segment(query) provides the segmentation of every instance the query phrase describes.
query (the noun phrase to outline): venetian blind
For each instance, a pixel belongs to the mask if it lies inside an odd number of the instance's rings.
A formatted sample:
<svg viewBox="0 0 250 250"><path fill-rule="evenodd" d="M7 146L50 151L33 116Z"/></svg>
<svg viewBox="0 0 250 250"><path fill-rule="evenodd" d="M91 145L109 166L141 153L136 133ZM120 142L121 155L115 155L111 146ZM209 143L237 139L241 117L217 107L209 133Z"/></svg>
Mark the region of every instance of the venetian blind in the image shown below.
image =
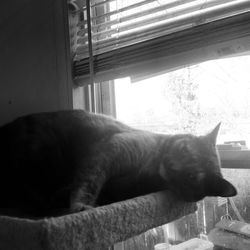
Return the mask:
<svg viewBox="0 0 250 250"><path fill-rule="evenodd" d="M89 41L91 41L93 68L98 81L111 79L116 77L137 74L145 74L150 71L156 71L161 69L165 60L171 59L171 56L179 53L206 46L250 36L250 0L101 0L90 0L90 10L91 19L87 20L87 16L86 2L82 1L74 1L80 7L73 14L78 17L74 34L75 42L73 53L73 70L74 76L79 84L83 84L88 83L89 71ZM91 40L89 39L88 34L91 34ZM233 48L229 46L229 50Z"/></svg>

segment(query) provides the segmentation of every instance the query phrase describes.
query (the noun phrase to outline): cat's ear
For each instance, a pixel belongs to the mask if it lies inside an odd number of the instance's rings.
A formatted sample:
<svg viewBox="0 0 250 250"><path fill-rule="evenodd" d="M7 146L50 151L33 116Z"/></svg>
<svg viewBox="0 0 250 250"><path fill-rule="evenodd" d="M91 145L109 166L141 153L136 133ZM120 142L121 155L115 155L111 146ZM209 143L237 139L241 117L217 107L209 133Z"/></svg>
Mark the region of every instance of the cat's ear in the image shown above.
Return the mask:
<svg viewBox="0 0 250 250"><path fill-rule="evenodd" d="M210 133L206 135L207 141L208 139L210 143L214 145L216 145L216 142L217 138L221 123L219 123Z"/></svg>
<svg viewBox="0 0 250 250"><path fill-rule="evenodd" d="M230 197L235 196L237 193L237 191L235 187L229 182L222 177L217 175L211 175L207 181L206 183L207 183L206 189L208 197L209 196L213 196Z"/></svg>

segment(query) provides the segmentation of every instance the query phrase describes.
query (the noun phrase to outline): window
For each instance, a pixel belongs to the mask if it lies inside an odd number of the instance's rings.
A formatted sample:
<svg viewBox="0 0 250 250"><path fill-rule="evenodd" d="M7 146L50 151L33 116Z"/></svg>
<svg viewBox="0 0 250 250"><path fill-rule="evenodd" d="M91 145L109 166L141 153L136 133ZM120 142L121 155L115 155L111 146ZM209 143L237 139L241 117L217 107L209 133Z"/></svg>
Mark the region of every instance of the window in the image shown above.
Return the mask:
<svg viewBox="0 0 250 250"><path fill-rule="evenodd" d="M95 82L105 81L127 76L139 77L181 67L185 65L222 57L229 54L242 53L249 50L250 30L250 1L246 0L160 0L138 0L134 1L128 0L94 0L88 1L72 0L79 8L75 11L70 12L70 30L73 65L73 75L76 84L81 86L90 83L90 69L93 69ZM88 14L92 18L88 20Z"/></svg>
<svg viewBox="0 0 250 250"><path fill-rule="evenodd" d="M249 188L248 183L249 176L250 120L250 83L247 75L250 64L250 0L216 0L93 0L89 1L71 0L77 6L70 14L70 28L73 75L76 86L84 86L85 99L96 97L96 110L117 116L117 118L135 127L163 133L177 133L188 132L200 134L207 132L220 121L222 122L219 139L224 175L238 187L240 195L233 199L207 199L199 203L198 213L186 217L180 220L153 230L115 246L115 250L153 249L156 243L164 241L174 244L202 235L208 235L222 216L230 216L234 219L250 222ZM236 246L231 249L240 249L235 241Z"/></svg>
<svg viewBox="0 0 250 250"><path fill-rule="evenodd" d="M115 80L115 89L117 113L117 118L139 128L165 133L186 132L198 133L201 134L207 132L220 122L222 123L219 139L219 143L232 140L246 140L250 146L250 81L248 71L250 64L250 56L242 56L218 60L214 60L198 64L144 80L132 83L129 77L121 79Z"/></svg>
<svg viewBox="0 0 250 250"><path fill-rule="evenodd" d="M234 57L218 60L209 61L191 66L136 82L131 83L131 78L115 79L116 114L118 119L134 127L164 133L185 133L204 134L214 127L218 122L222 122L221 128L217 142L222 145L226 142L228 147L231 147L229 151L221 151L224 176L235 184L239 191L238 196L231 199L215 198L207 198L199 204L198 213L187 216L182 219L164 226L151 230L142 235L127 241L123 243L124 249L153 249L156 243L167 241L171 244L176 244L192 238L208 235L214 228L216 223L223 217L229 216L236 220L250 221L250 210L249 193L250 187L248 183L250 176L250 83L247 70L250 66L250 55ZM243 152L247 155L245 159L238 155ZM228 152L231 158L227 162Z"/></svg>

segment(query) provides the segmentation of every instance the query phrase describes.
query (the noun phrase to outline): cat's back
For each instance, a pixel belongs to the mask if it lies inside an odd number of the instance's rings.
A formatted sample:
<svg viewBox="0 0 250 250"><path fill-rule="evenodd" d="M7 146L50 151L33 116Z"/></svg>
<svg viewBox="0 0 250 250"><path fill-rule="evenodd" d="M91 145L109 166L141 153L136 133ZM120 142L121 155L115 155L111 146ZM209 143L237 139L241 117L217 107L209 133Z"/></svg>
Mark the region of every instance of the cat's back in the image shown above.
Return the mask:
<svg viewBox="0 0 250 250"><path fill-rule="evenodd" d="M32 202L39 197L41 201L36 201L39 207L40 203L45 204L49 202L46 197L58 196L57 190L70 186L73 182L79 163L83 163L91 154L91 150L93 146L100 141L108 140L114 134L130 130L130 128L115 120L105 116L92 114L81 110L66 110L68 111L49 112L33 114L20 117L11 122L0 127L0 194L2 198L0 203L0 207L11 204L13 196L17 197L21 197L20 204L23 203L23 195L26 194L26 197L31 197ZM33 193L39 194L34 198ZM62 193L66 195L67 190ZM26 201L28 205L30 201Z"/></svg>
<svg viewBox="0 0 250 250"><path fill-rule="evenodd" d="M23 165L27 164L46 165L42 168L48 168L52 165L65 165L77 161L81 157L89 155L93 146L100 141L108 140L114 134L129 130L130 128L115 120L105 116L92 114L81 110L65 110L67 111L48 112L33 114L20 117L4 126L0 127L0 156L2 160L7 161L10 169L15 168L22 163ZM0 169L3 169L5 164L1 163Z"/></svg>
<svg viewBox="0 0 250 250"><path fill-rule="evenodd" d="M131 130L129 127L113 119L106 116L92 114L82 110L62 110L64 111L51 112L47 112L32 114L20 117L9 123L0 127L0 133L1 141L6 143L11 142L11 143L20 141L36 135L37 139L40 135L40 139L47 134L53 136L61 137L69 140L70 138L77 139L84 139L88 141L97 141L101 139L105 136L110 136L116 133Z"/></svg>
<svg viewBox="0 0 250 250"><path fill-rule="evenodd" d="M0 127L0 158L7 163L0 166L0 170L6 169L5 165L7 165L9 170L15 169L22 165L22 168L28 169L25 165L29 166L29 171L35 163L34 168L48 169L67 168L67 165L72 165L81 158L87 157L96 143L107 140L115 134L130 130L132 129L115 120L105 116L92 114L81 110L65 110L67 111L48 112L33 114L20 117L4 126Z"/></svg>

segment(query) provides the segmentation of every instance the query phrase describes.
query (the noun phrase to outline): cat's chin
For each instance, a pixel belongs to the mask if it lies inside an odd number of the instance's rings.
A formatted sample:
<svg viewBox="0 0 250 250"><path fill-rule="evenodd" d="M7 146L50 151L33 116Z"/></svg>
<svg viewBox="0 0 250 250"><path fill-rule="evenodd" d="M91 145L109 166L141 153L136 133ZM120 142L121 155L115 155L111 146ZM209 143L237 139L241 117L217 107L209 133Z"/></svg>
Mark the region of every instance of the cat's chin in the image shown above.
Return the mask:
<svg viewBox="0 0 250 250"><path fill-rule="evenodd" d="M197 202L205 198L204 196L200 197L190 197L186 198L188 197L182 198L185 202Z"/></svg>
<svg viewBox="0 0 250 250"><path fill-rule="evenodd" d="M205 198L205 196L203 195L197 195L194 194L190 195L178 195L178 197L182 200L186 202L197 202Z"/></svg>

